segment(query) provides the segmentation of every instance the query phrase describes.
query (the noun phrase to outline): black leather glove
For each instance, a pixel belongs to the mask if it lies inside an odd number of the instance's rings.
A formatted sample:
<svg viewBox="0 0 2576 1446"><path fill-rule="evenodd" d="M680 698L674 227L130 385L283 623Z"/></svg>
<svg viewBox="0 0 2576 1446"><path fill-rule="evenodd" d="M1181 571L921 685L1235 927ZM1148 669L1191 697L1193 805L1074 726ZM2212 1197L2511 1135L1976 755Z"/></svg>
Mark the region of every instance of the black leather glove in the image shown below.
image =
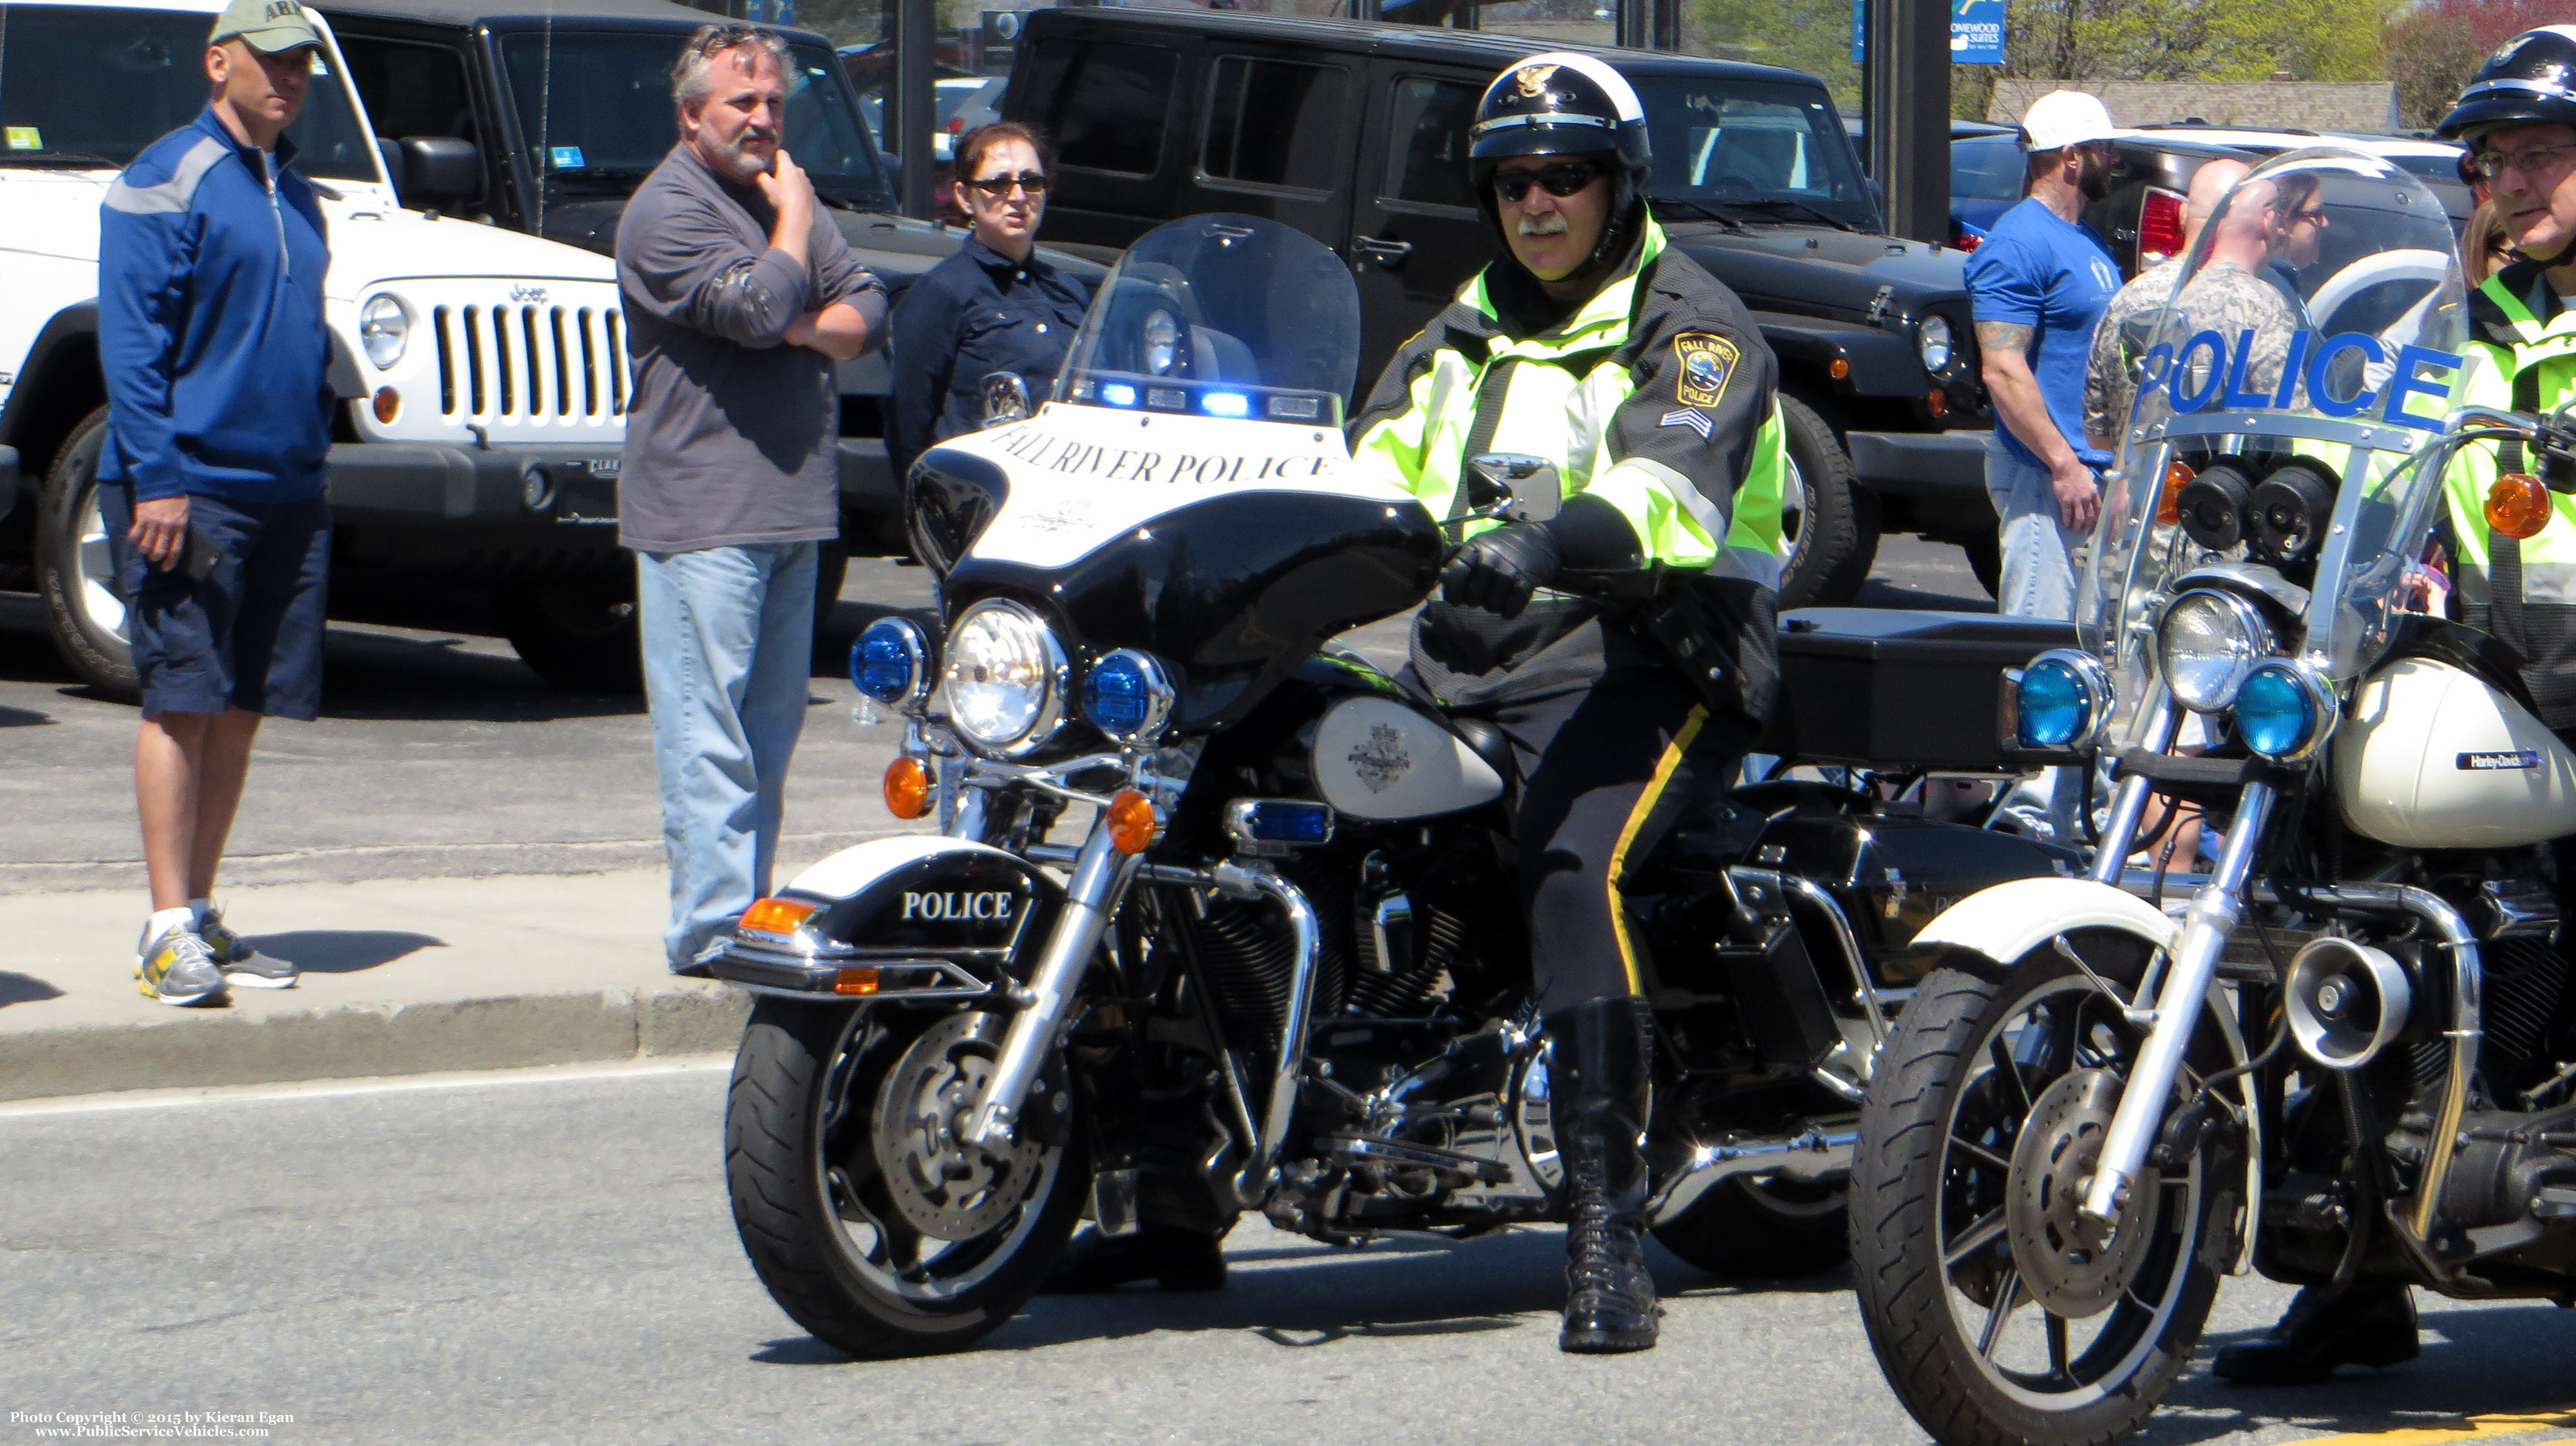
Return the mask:
<svg viewBox="0 0 2576 1446"><path fill-rule="evenodd" d="M1486 609L1508 619L1522 614L1536 589L1554 582L1562 566L1556 540L1547 523L1514 523L1485 532L1463 543L1447 562L1441 574L1443 599L1451 604Z"/></svg>

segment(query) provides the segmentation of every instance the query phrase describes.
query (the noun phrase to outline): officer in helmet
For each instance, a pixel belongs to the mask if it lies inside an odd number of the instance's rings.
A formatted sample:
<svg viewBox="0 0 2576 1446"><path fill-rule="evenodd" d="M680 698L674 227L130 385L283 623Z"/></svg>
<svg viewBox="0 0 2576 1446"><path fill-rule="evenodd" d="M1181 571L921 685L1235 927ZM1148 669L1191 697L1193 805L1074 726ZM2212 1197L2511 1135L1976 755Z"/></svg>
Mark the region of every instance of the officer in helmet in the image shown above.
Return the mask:
<svg viewBox="0 0 2576 1446"><path fill-rule="evenodd" d="M1549 522L1471 523L1415 627L1408 684L1497 727L1514 755L1521 888L1551 1059L1556 1135L1574 1198L1561 1348L1575 1353L1644 1350L1655 1342L1659 1312L1641 1251L1649 1173L1640 1149L1654 1032L1619 894L1622 860L1645 858L1694 777L1730 776L1767 711L1773 681L1784 442L1775 404L1775 361L1737 296L1669 243L1645 202L1650 152L1642 109L1629 83L1595 57L1549 52L1512 65L1488 86L1470 132L1470 172L1480 208L1505 253L1396 354L1350 430L1358 466L1454 518L1469 509L1466 460L1485 451L1533 454L1555 465L1564 501ZM1700 650L1660 642L1680 616ZM1599 601L1605 579L1626 603Z"/></svg>
<svg viewBox="0 0 2576 1446"><path fill-rule="evenodd" d="M2576 26L2558 25L2525 32L2494 53L2466 86L2438 133L2467 144L2469 170L2484 180L2517 259L2494 273L2468 298L2472 335L2486 365L2466 368L2462 401L2531 412L2553 410L2576 399L2576 372L2543 370L2576 340L2576 315L2566 303L2576 292ZM2526 661L2521 674L2544 722L2554 729L2576 728L2576 608L2562 579L2576 572L2576 499L2553 496L2554 513L2540 534L2520 541L2494 534L2485 516L2484 497L2498 472L2529 470L2518 443L2464 447L2445 480L2457 589L2468 622L2506 640ZM2418 1355L2415 1312L2405 1280L2364 1275L2345 1289L2307 1286L2265 1339L2227 1347L2213 1361L2217 1374L2249 1385L2320 1380L2345 1363L2385 1367Z"/></svg>

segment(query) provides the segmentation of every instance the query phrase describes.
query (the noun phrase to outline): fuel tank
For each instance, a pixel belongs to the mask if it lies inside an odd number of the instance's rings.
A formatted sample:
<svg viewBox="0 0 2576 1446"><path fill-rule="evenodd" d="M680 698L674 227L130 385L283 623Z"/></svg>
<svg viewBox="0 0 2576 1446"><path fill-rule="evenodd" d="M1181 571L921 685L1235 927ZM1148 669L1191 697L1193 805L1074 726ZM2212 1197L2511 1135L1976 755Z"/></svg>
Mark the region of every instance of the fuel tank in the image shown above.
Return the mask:
<svg viewBox="0 0 2576 1446"><path fill-rule="evenodd" d="M2347 824L2356 832L2384 843L2413 848L2503 847L2533 844L2576 832L2576 755L2519 703L2464 668L2425 658L2402 658L2365 679L2330 746L2335 783Z"/></svg>

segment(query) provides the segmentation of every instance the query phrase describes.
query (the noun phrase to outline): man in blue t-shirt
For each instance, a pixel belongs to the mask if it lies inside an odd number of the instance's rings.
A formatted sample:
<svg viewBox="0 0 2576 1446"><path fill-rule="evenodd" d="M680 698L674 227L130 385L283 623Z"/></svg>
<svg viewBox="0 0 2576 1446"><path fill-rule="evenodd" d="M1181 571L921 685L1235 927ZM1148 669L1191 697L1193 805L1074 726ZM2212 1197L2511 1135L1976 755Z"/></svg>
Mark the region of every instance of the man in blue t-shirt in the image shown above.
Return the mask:
<svg viewBox="0 0 2576 1446"><path fill-rule="evenodd" d="M2073 617L2073 553L2089 533L2099 509L2100 471L2112 457L2088 446L2082 424L2083 394L2093 330L2122 279L2104 239L2080 220L2084 206L2107 195L2114 158L2106 142L2121 135L2100 100L2082 92L2056 91L2032 103L2022 124L2029 179L2029 197L1999 218L1967 266L1983 378L1999 421L1988 446L1987 487L2000 519L2000 610L2007 614L2065 619Z"/></svg>

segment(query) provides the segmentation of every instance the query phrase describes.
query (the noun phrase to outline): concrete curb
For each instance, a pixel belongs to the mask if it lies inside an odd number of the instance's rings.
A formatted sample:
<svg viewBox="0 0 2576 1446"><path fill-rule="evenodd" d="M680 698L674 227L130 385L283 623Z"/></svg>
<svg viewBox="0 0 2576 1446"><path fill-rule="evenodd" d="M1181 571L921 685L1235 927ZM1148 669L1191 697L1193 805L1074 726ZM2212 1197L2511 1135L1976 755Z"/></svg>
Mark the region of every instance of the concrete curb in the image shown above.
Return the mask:
<svg viewBox="0 0 2576 1446"><path fill-rule="evenodd" d="M582 992L396 1004L353 1004L256 1018L206 1013L114 1024L86 1024L0 1035L0 1101L76 1096L133 1090L277 1083L599 1062L730 1052L736 1048L751 996L716 982L674 978L667 984L638 989L611 987Z"/></svg>
<svg viewBox="0 0 2576 1446"><path fill-rule="evenodd" d="M518 843L397 845L226 856L221 879L225 887L416 878L473 878L513 875L568 875L662 868L665 862L663 841L656 839ZM0 862L0 895L148 889L148 879L141 859ZM816 857L897 830L892 823L880 829L783 835L781 852L796 857Z"/></svg>

